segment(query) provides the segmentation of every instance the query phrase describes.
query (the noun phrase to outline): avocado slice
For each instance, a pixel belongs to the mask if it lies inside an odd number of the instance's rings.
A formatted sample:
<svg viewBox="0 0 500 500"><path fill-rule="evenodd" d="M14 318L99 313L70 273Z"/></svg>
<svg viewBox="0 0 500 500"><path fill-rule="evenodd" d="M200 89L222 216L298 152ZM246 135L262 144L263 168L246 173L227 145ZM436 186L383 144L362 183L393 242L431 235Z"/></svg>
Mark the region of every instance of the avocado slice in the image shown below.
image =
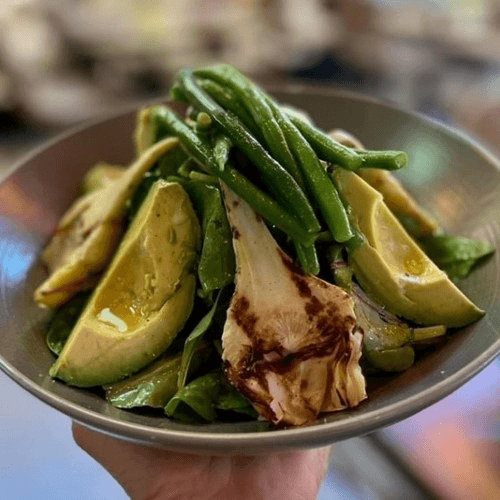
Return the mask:
<svg viewBox="0 0 500 500"><path fill-rule="evenodd" d="M42 254L42 259L49 269L49 277L34 291L34 300L41 307L54 309L65 303L78 292L91 289L95 286L100 275L110 262L123 234L126 201L133 195L146 172L169 151L178 147L179 141L175 138L168 138L154 145L132 164L116 179L107 183L104 187L85 194L76 200L59 222L55 232Z"/></svg>
<svg viewBox="0 0 500 500"><path fill-rule="evenodd" d="M383 195L384 202L393 213L398 217L406 221L412 227L412 233L419 237L424 237L435 234L440 230L439 225L435 219L423 209L418 204L402 185L398 179L389 171L377 169L360 169L358 173L366 182Z"/></svg>
<svg viewBox="0 0 500 500"><path fill-rule="evenodd" d="M412 227L412 233L419 237L423 237L435 234L440 230L439 225L433 217L420 207L410 194L406 190L397 178L389 171L376 168L362 168L357 171L362 178L371 186L382 194L384 201L390 210L398 217L407 221ZM353 135L341 129L334 129L328 133L336 141L348 147L361 150L365 149L364 145Z"/></svg>
<svg viewBox="0 0 500 500"><path fill-rule="evenodd" d="M165 351L184 324L191 312L195 293L196 279L193 273L199 248L200 234L199 223L186 193L180 185L159 180L151 189L120 245L109 267L81 315L57 361L50 370L50 375L77 386L91 386L113 383L139 370Z"/></svg>
<svg viewBox="0 0 500 500"><path fill-rule="evenodd" d="M405 230L383 201L383 196L356 174L342 169L337 169L334 175L340 191L349 205L355 222L365 237L365 243L352 250L350 257L356 277L365 291L384 306L391 312L423 325L434 325L439 324L451 327L460 327L471 323L481 318L485 313L471 302L453 283L425 254Z"/></svg>

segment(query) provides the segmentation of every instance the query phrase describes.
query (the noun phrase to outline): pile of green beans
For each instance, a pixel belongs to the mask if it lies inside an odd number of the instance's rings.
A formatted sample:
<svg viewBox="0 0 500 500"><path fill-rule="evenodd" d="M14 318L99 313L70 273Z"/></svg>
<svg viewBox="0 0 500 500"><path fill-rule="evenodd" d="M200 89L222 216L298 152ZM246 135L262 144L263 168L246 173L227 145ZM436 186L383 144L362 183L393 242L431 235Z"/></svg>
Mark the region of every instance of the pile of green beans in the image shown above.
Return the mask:
<svg viewBox="0 0 500 500"><path fill-rule="evenodd" d="M193 128L166 107L159 107L158 117L163 127L178 138L185 149L199 164L206 173L219 178L244 199L263 217L286 233L293 241L299 262L306 273L319 274L319 264L314 242L325 225L335 241L345 244L355 237L347 211L323 162L351 170L362 168L381 168L394 171L407 165L408 155L400 151L358 151L342 145L299 115L284 109L259 87L230 65L223 64L194 70L182 69L170 93L173 99L190 105L198 115ZM263 187L258 187L234 165L230 153L233 146L245 155ZM211 128L214 133L206 135Z"/></svg>

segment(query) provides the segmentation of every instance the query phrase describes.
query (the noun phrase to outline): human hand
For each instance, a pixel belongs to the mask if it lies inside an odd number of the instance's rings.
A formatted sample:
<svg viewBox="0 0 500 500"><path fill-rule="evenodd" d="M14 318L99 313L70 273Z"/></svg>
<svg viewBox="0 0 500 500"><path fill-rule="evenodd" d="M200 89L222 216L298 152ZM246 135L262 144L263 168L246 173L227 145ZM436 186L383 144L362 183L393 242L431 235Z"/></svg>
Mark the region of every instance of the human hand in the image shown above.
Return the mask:
<svg viewBox="0 0 500 500"><path fill-rule="evenodd" d="M330 448L319 449L253 457L240 456L226 457L200 456L162 450L118 440L77 425L73 423L73 435L77 444L103 466L118 481L133 500L256 500L260 499L271 500L312 500L316 497L327 468Z"/></svg>

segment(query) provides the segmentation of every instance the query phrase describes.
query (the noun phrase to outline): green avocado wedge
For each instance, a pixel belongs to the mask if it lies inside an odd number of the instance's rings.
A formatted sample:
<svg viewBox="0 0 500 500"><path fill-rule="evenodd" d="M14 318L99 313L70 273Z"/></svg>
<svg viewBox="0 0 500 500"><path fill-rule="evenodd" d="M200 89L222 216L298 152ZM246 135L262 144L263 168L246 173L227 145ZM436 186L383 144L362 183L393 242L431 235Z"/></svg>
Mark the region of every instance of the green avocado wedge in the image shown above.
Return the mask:
<svg viewBox="0 0 500 500"><path fill-rule="evenodd" d="M365 291L394 314L404 317L422 325L433 325L440 324L449 327L457 327L464 326L480 319L485 314L465 296L453 283L426 255L408 234L383 201L382 195L368 184L356 174L342 169L336 169L334 176L340 192L349 205L355 223L367 241L349 253L356 277Z"/></svg>
<svg viewBox="0 0 500 500"><path fill-rule="evenodd" d="M141 369L165 351L180 330L191 313L196 285L194 270L200 243L200 230L198 221L186 192L180 185L159 180L152 188L131 224L110 265L81 315L57 361L51 368L50 375L73 385L85 387L113 383Z"/></svg>

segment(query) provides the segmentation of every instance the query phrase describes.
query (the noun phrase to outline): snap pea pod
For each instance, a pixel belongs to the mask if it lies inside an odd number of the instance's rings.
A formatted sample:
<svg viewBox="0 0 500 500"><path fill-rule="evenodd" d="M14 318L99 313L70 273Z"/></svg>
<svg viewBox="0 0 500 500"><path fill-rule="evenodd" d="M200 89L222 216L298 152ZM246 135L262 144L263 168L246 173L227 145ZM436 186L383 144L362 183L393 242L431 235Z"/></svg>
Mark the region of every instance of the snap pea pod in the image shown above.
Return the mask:
<svg viewBox="0 0 500 500"><path fill-rule="evenodd" d="M305 230L299 220L279 205L275 200L258 188L228 162L222 169L215 159L209 143L201 138L172 111L165 107L156 111L162 118L162 123L173 135L177 136L184 147L194 158L198 162L223 181L237 194L246 201L259 214L294 239L306 244L312 244L316 235Z"/></svg>
<svg viewBox="0 0 500 500"><path fill-rule="evenodd" d="M203 237L202 249L198 265L198 275L204 297L234 281L235 261L231 229L227 219L222 197L218 186L207 184L202 181L193 181L184 186L200 219Z"/></svg>
<svg viewBox="0 0 500 500"><path fill-rule="evenodd" d="M261 176L274 192L277 199L282 205L289 207L302 223L308 232L314 233L320 230L320 225L312 208L306 196L292 176L285 170L279 162L274 159L252 135L236 116L226 111L207 95L202 90L196 82L192 70L185 69L180 71L178 77L181 88L186 94L190 103L201 111L209 113L214 121L218 124L235 145L242 151L259 170Z"/></svg>

